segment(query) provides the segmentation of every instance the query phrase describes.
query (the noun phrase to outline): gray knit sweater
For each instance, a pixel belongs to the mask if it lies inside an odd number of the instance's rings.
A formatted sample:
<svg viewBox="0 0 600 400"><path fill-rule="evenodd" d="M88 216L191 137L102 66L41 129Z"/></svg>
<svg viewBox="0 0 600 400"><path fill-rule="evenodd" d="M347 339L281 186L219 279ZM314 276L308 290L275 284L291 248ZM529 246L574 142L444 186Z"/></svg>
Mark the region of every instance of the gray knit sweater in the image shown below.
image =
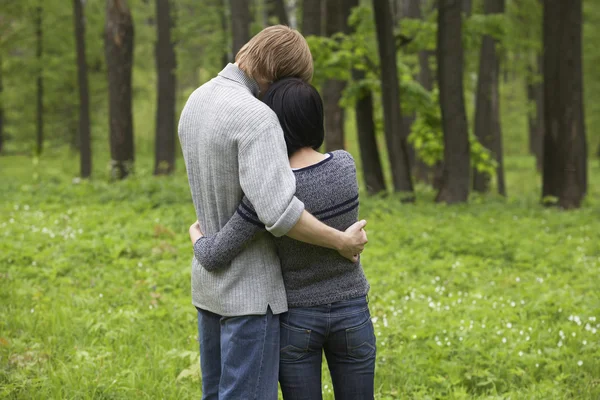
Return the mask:
<svg viewBox="0 0 600 400"><path fill-rule="evenodd" d="M289 307L307 307L335 302L366 295L369 290L369 286L360 263L353 263L345 259L336 251L307 244L285 237L275 239L280 259ZM294 171L296 176L296 196L303 201L308 211L323 222L339 230L344 230L357 221L359 205L355 163L351 155L344 151L335 151L326 159L317 164ZM264 227L248 198L244 197L236 211L229 221L218 233L202 237L194 244L194 252L203 267L212 271L218 271L227 266L229 261L251 244L254 236L264 232Z"/></svg>
<svg viewBox="0 0 600 400"><path fill-rule="evenodd" d="M192 298L194 306L225 316L265 314L269 305L275 314L287 311L286 295L273 237L285 235L297 222L304 209L304 204L295 197L296 188L294 175L290 169L285 142L277 117L272 110L256 98L259 88L256 82L248 77L235 64L229 64L219 75L196 90L189 98L180 117L179 134L197 219L205 232L210 235L219 232L239 205L244 192L255 208L258 218L269 230L259 235L223 268L217 271L210 271L200 265L194 256L192 264Z"/></svg>

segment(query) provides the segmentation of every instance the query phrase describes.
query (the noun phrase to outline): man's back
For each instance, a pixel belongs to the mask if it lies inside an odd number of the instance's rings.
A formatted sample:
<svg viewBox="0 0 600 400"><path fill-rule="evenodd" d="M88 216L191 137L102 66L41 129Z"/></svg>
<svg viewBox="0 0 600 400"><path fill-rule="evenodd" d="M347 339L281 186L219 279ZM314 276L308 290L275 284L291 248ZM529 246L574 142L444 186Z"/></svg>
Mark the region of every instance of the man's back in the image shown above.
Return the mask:
<svg viewBox="0 0 600 400"><path fill-rule="evenodd" d="M255 198L261 209L255 206L263 222L271 228L271 233L279 236L286 233L296 222L304 207L294 196L295 181L288 164L285 144L276 115L255 97L258 93L258 85L231 63L217 77L196 90L190 97L182 113L179 125L179 133L197 218L206 234L217 233L234 213L244 193ZM194 306L225 316L256 314L265 314L268 304L275 314L286 311L287 304L279 263L271 236L267 233L257 238L228 267L216 272L208 272L194 260L192 270L192 292Z"/></svg>

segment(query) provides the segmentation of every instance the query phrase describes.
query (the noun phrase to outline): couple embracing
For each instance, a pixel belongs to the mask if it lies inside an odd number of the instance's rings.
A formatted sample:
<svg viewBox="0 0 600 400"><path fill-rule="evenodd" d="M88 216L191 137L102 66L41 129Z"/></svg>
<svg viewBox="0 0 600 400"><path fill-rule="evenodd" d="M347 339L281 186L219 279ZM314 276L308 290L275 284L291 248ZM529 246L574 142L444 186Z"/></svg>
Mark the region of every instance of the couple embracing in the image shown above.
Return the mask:
<svg viewBox="0 0 600 400"><path fill-rule="evenodd" d="M324 141L323 106L319 93L310 84L313 72L312 56L304 37L297 31L284 26L273 26L260 32L239 51L234 64L227 65L215 78L198 88L189 98L181 115L179 133L198 222L189 227L195 255L192 265L192 294L198 317L203 399L243 399L276 400L278 395L278 380L285 400L322 398L321 373L323 352L331 373L336 399L373 399L376 344L367 301L369 286L360 263L360 255L367 241L363 221L358 221L358 188L354 160L350 154L340 151L323 154L318 151Z"/></svg>

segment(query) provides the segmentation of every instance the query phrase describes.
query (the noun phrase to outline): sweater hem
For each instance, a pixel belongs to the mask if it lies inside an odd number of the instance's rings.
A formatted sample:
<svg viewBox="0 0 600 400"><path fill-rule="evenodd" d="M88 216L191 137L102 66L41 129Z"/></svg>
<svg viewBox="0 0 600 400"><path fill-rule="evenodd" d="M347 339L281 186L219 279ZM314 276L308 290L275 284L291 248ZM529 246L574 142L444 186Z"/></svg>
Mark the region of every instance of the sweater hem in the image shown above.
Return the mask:
<svg viewBox="0 0 600 400"><path fill-rule="evenodd" d="M288 307L280 305L274 305L267 303L264 309L256 308L251 308L241 309L237 311L228 310L217 307L213 307L205 305L198 301L193 300L192 305L197 308L225 317L247 316L252 315L266 315L268 307L270 307L273 314L275 315L282 314L288 311Z"/></svg>
<svg viewBox="0 0 600 400"><path fill-rule="evenodd" d="M368 283L365 288L359 289L353 289L349 291L336 294L332 295L325 296L318 298L310 300L312 301L293 300L288 296L288 308L312 307L315 306L333 303L367 295L370 289L370 285Z"/></svg>

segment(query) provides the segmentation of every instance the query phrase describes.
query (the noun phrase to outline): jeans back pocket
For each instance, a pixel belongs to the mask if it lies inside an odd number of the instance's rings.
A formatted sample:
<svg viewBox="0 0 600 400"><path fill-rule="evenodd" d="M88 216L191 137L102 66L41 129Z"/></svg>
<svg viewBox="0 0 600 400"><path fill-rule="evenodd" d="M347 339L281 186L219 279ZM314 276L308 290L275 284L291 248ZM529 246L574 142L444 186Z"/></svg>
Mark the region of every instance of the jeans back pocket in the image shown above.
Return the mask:
<svg viewBox="0 0 600 400"><path fill-rule="evenodd" d="M349 356L356 359L361 360L367 359L375 356L376 348L376 341L373 324L369 317L365 322L355 327L346 329L346 335L347 351Z"/></svg>
<svg viewBox="0 0 600 400"><path fill-rule="evenodd" d="M311 330L293 327L284 323L280 323L280 359L283 361L296 361L303 357L308 352L311 333Z"/></svg>

